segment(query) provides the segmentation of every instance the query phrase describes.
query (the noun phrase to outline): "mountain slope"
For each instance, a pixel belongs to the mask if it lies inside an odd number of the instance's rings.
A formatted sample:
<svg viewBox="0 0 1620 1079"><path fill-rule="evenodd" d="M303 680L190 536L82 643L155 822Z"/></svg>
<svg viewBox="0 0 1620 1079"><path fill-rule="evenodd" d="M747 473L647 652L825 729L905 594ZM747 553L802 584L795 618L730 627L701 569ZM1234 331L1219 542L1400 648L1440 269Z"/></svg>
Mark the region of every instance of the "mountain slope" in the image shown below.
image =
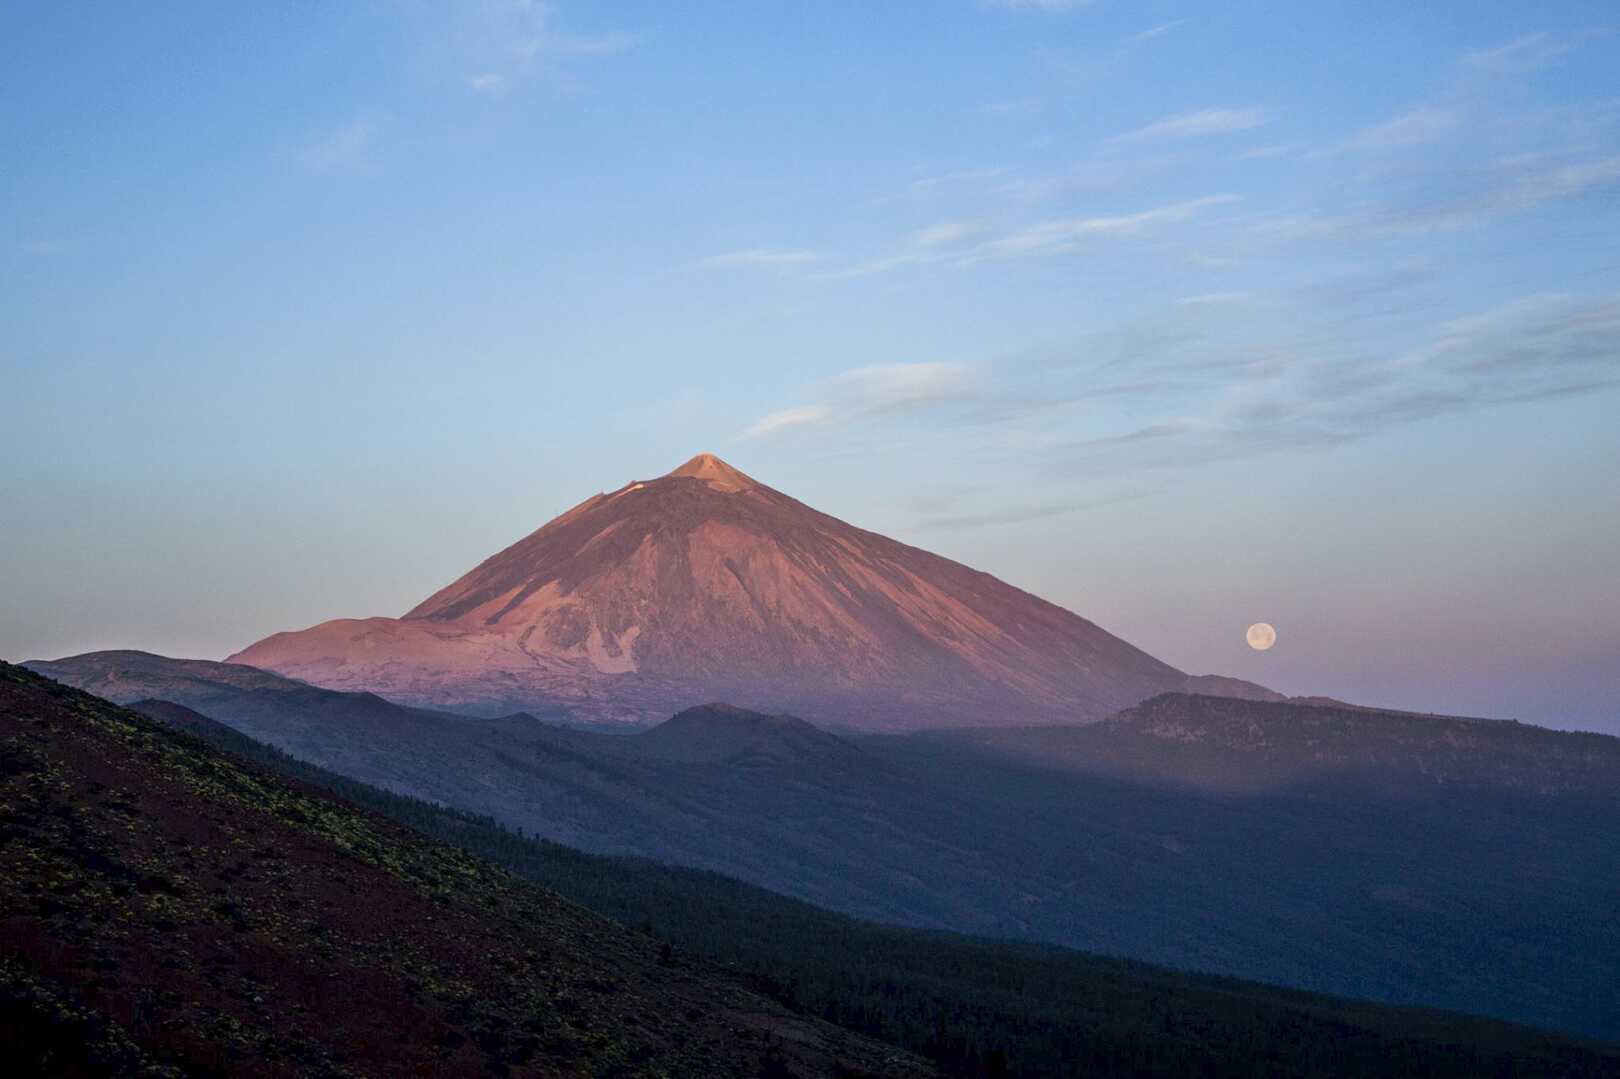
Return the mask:
<svg viewBox="0 0 1620 1079"><path fill-rule="evenodd" d="M1448 788L1467 792L1494 791L1542 794L1603 795L1620 791L1620 740L1608 735L1553 730L1513 721L1479 719L1375 709L1322 700L1257 701L1174 693L1160 695L1094 725L967 729L919 733L918 739L973 745L986 754L1048 770L1121 778L1215 792L1267 792L1329 785L1401 793Z"/></svg>
<svg viewBox="0 0 1620 1079"><path fill-rule="evenodd" d="M121 703L146 697L157 699L205 701L230 698L242 691L296 692L308 688L305 683L247 665L172 658L136 650L106 650L50 661L31 661L25 665L56 680L68 680L76 687L108 700Z"/></svg>
<svg viewBox="0 0 1620 1079"><path fill-rule="evenodd" d="M857 1029L882 1030L883 1038L937 1059L949 1074L970 1076L1004 1061L1008 1076L1096 1075L1386 1075L1605 1074L1620 1066L1620 1048L1581 1043L1567 1037L1455 1014L1399 1009L1164 969L1047 946L911 930L851 919L725 877L636 859L606 858L514 834L489 820L389 793L311 767L170 702L150 702L135 707L228 750L325 788L428 835L480 855L578 902L695 953L749 970L751 982L783 1002Z"/></svg>
<svg viewBox="0 0 1620 1079"><path fill-rule="evenodd" d="M177 734L140 715L0 664L0 843L7 871L0 878L0 1031L10 1074L138 1074L157 1064L192 1074L371 1074L872 1075L921 1076L929 1069L901 1052L780 1007L703 963L660 957L656 943L522 883L490 865Z"/></svg>
<svg viewBox="0 0 1620 1079"><path fill-rule="evenodd" d="M789 717L766 717L721 706L692 709L666 723L627 737L560 728L523 715L483 720L396 705L372 694L325 690L275 676L276 683L229 690L237 665L219 664L218 678L198 677L197 661L169 661L142 653L98 653L27 666L71 685L113 685L122 695L118 703L135 703L166 685L169 699L312 763L387 789L491 815L511 826L601 853L649 856L743 876L757 883L876 917L949 925L953 876L926 867L969 864L984 874L994 870L941 831L970 825L974 809L934 793L835 736ZM868 808L874 793L914 808L904 819L843 836L836 823Z"/></svg>
<svg viewBox="0 0 1620 1079"><path fill-rule="evenodd" d="M1353 712L1342 726L1330 710L1299 729L1307 740L1332 744L1350 730L1385 762L1372 777L1354 767L1292 779L1256 752L1219 749L1206 767L1188 746L1118 724L837 737L790 720L703 708L645 734L617 736L562 729L521 716L489 721L404 709L375 697L304 688L303 693L244 690L236 701L180 702L317 764L395 791L488 815L512 828L602 854L646 856L720 872L846 913L899 924L1028 939L1369 999L1446 1007L1620 1038L1620 922L1620 740L1483 721L1482 730L1501 738L1453 747L1442 771L1394 766L1423 760L1480 721L1396 716L1395 737L1379 742L1375 713ZM1215 702L1283 748L1292 707L1259 707L1244 721L1240 703ZM52 665L59 678L103 667L94 657ZM1596 761L1584 773L1560 764L1570 747ZM1132 770L1142 760L1163 762L1168 771ZM1565 777L1556 784L1524 781L1547 773ZM1251 774L1264 782L1204 782Z"/></svg>
<svg viewBox="0 0 1620 1079"><path fill-rule="evenodd" d="M1191 678L1072 613L980 572L820 513L705 454L666 475L594 496L488 560L397 619L339 620L261 640L230 659L332 688L374 691L402 703L492 713L562 704L584 719L652 720L709 699L863 728L896 729L992 722L1093 720L1163 691L1190 689L1271 698L1269 691L1235 679Z"/></svg>

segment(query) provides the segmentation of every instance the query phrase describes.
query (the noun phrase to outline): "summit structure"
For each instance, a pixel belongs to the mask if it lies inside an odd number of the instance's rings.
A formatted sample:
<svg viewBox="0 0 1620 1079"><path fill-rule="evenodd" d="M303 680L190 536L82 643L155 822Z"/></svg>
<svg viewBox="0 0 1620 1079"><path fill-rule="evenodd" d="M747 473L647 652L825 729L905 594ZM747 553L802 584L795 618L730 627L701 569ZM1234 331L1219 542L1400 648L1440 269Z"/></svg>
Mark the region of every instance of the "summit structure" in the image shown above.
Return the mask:
<svg viewBox="0 0 1620 1079"><path fill-rule="evenodd" d="M1089 721L1169 690L1274 698L1269 691L1241 680L1187 676L1081 617L966 566L841 521L760 483L711 454L700 454L669 473L589 498L425 599L401 618L342 619L265 638L230 659L335 689L371 691L399 702L486 714L562 707L581 720L649 722L712 700L866 729Z"/></svg>

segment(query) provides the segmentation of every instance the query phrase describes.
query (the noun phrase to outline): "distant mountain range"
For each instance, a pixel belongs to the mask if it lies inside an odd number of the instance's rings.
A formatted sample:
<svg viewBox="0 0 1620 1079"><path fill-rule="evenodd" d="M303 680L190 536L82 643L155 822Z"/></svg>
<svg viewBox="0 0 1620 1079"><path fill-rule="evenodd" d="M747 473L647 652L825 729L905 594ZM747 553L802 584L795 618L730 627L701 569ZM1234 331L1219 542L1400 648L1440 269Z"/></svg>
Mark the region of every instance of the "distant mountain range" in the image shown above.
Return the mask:
<svg viewBox="0 0 1620 1079"><path fill-rule="evenodd" d="M927 727L1094 720L1168 690L1277 700L1270 690L1238 679L1187 675L1066 610L983 573L820 513L704 453L666 475L595 495L486 561L398 618L342 619L266 638L229 658L328 688L376 692L400 703L487 715L565 708L579 720L651 722L698 703L715 700L854 728L904 730Z"/></svg>
<svg viewBox="0 0 1620 1079"><path fill-rule="evenodd" d="M1272 702L1165 693L1094 725L1075 727L982 728L918 733L917 741L965 746L1005 763L1077 776L1110 777L1209 793L1257 794L1346 789L1402 794L1449 789L1461 796L1487 791L1597 796L1620 791L1620 738L1592 733L1556 731L1512 721L1465 718L1354 706L1321 697Z"/></svg>
<svg viewBox="0 0 1620 1079"><path fill-rule="evenodd" d="M601 734L552 725L522 713L491 719L402 707L375 695L326 690L241 665L169 660L141 653L99 653L32 667L55 678L129 703L164 697L327 769L397 792L484 814L515 829L600 853L645 856L722 872L831 908L888 922L1034 940L1385 1001L1444 1006L1611 1038L1620 1037L1620 924L1620 740L1504 722L1394 713L1329 703L1257 702L1183 694L1163 694L1100 723L839 737L800 720L717 705L698 707L634 735Z"/></svg>

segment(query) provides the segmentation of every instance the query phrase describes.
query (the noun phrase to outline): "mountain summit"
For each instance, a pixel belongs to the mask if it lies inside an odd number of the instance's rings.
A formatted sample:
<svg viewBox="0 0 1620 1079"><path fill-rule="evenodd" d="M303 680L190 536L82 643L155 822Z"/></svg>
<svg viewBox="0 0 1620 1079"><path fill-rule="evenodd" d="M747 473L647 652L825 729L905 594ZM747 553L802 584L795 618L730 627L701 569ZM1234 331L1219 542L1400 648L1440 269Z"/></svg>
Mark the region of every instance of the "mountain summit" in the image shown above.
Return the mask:
<svg viewBox="0 0 1620 1079"><path fill-rule="evenodd" d="M593 496L471 570L399 618L342 619L261 640L230 659L334 689L373 691L400 702L486 713L562 705L583 719L648 721L710 699L867 729L1093 720L1167 690L1275 697L1263 688L1235 680L1187 676L1076 615L981 572L833 518L755 480L711 454L700 454L666 475Z"/></svg>
<svg viewBox="0 0 1620 1079"><path fill-rule="evenodd" d="M695 456L681 466L667 474L667 477L688 477L703 480L713 489L729 492L743 491L759 485L754 480L712 454L704 453Z"/></svg>

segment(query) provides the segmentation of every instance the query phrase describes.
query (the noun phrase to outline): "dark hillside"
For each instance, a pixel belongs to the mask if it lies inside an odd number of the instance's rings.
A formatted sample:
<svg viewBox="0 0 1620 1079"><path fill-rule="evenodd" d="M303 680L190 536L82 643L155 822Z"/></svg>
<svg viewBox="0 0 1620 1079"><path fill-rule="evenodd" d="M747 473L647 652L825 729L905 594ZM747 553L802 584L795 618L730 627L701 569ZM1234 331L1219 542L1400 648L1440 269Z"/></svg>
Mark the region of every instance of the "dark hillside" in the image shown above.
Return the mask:
<svg viewBox="0 0 1620 1079"><path fill-rule="evenodd" d="M1373 709L1324 700L1250 701L1167 692L1092 725L965 729L918 734L916 739L971 745L989 754L1050 771L1131 779L1182 789L1238 794L1333 789L1404 795L1441 789L1470 794L1489 791L1529 795L1594 796L1612 801L1620 788L1620 739L1606 735L1555 730L1516 722Z"/></svg>
<svg viewBox="0 0 1620 1079"><path fill-rule="evenodd" d="M1620 1052L1512 1025L1449 1013L1391 1008L1222 978L1195 975L1048 946L897 928L843 916L719 875L637 859L601 857L515 834L489 820L383 791L316 768L168 702L144 702L138 707L200 733L227 749L322 786L439 839L461 846L590 907L687 950L727 963L748 974L756 988L791 1006L935 1057L951 1075L990 1075L1003 1065L1011 1075L1380 1075L1396 1070L1428 1075L1603 1074L1620 1063Z"/></svg>
<svg viewBox="0 0 1620 1079"><path fill-rule="evenodd" d="M783 1008L699 961L660 955L658 945L477 859L121 708L8 665L0 665L0 988L0 1037L10 1074L140 1074L153 1064L191 1074L318 1074L874 1075L921 1076L926 1067L900 1052Z"/></svg>
<svg viewBox="0 0 1620 1079"><path fill-rule="evenodd" d="M847 742L793 716L769 716L719 703L684 710L666 721L639 734L623 739L623 744L652 759L694 763L761 764L837 765L842 761L858 767L863 755Z"/></svg>
<svg viewBox="0 0 1620 1079"><path fill-rule="evenodd" d="M561 729L523 716L483 721L404 708L369 694L339 693L284 680L282 688L223 689L243 668L99 653L47 666L57 678L94 685L114 674L123 692L170 684L184 705L313 764L392 791L486 815L511 828L600 854L645 857L710 870L871 921L1043 942L1351 997L1453 1009L1612 1039L1620 1037L1620 806L1620 740L1507 723L1172 695L1099 725L838 737L795 720L723 708L697 708L647 733L625 737Z"/></svg>

